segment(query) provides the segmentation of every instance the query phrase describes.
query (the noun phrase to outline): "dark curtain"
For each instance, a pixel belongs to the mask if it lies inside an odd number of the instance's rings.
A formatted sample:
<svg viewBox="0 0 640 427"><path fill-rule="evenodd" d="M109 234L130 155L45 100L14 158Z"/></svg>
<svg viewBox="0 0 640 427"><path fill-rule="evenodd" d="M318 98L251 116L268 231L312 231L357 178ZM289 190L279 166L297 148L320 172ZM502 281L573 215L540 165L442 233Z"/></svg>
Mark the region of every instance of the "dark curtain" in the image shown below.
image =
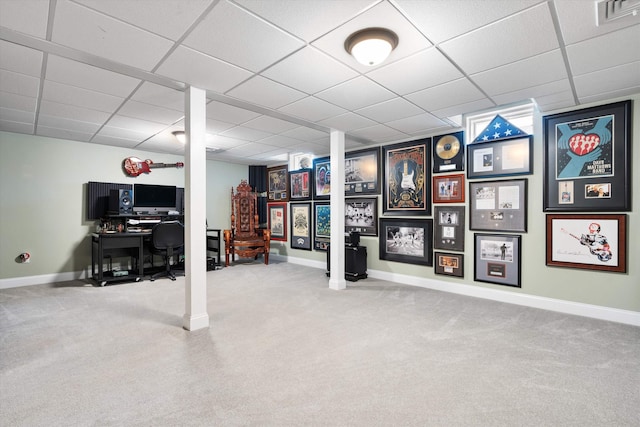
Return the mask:
<svg viewBox="0 0 640 427"><path fill-rule="evenodd" d="M257 209L259 218L260 228L267 228L267 166L249 166L249 184L258 195L257 200L258 204Z"/></svg>

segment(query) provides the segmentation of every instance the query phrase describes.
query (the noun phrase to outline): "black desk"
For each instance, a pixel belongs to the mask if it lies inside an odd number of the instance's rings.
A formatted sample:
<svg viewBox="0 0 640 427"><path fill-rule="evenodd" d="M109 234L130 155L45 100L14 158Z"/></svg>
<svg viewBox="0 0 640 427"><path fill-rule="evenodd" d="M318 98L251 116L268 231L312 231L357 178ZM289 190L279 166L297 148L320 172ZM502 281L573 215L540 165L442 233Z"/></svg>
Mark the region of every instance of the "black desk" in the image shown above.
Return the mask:
<svg viewBox="0 0 640 427"><path fill-rule="evenodd" d="M216 270L222 268L221 262L220 251L220 239L221 229L211 229L207 228L207 271ZM209 254L212 253L212 256Z"/></svg>
<svg viewBox="0 0 640 427"><path fill-rule="evenodd" d="M129 232L121 232L119 233L92 233L92 278L102 286L110 282L125 280L133 280L137 281L141 280L144 274L143 267L144 262L143 255L145 237L149 237L152 233L148 232L133 233ZM104 272L103 264L106 256L112 257L115 256L127 256L131 257L131 262L132 270L120 271L109 270Z"/></svg>

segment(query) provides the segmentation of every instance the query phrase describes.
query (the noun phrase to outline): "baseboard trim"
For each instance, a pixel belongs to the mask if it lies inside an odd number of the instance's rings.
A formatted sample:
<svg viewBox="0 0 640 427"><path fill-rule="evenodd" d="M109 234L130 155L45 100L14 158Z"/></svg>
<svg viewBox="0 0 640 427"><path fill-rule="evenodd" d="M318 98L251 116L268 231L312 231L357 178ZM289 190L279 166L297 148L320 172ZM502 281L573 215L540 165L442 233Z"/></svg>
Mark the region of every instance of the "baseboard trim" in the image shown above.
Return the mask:
<svg viewBox="0 0 640 427"><path fill-rule="evenodd" d="M637 326L640 326L640 312L632 311L550 298L516 292L511 292L471 285L449 282L375 270L366 270L369 277L397 283L474 297L558 312ZM84 279L89 277L86 271L51 274L4 279L0 279L0 289ZM271 254L270 258L275 261L286 262L326 270L326 263L321 261Z"/></svg>

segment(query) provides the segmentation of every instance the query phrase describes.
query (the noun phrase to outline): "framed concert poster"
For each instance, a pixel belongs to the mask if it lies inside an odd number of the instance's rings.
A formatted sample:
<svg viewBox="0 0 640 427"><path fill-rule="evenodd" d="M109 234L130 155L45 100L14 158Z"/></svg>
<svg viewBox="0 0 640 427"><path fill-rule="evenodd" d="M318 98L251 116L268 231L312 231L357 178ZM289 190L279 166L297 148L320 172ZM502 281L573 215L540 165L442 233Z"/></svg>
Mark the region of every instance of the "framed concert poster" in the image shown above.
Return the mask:
<svg viewBox="0 0 640 427"><path fill-rule="evenodd" d="M289 197L290 201L297 201L310 200L312 196L311 190L312 178L312 169L302 169L290 172L289 173L289 181L290 187Z"/></svg>
<svg viewBox="0 0 640 427"><path fill-rule="evenodd" d="M543 117L544 147L544 185L543 210L547 212L629 211L631 207L631 176L630 172L631 124L631 101L624 101L615 103Z"/></svg>
<svg viewBox="0 0 640 427"><path fill-rule="evenodd" d="M314 231L314 250L326 251L329 244L331 235L330 206L330 202L314 202L314 222L315 226Z"/></svg>
<svg viewBox="0 0 640 427"><path fill-rule="evenodd" d="M284 202L288 201L288 166L286 165L267 168L268 196L268 201L280 201Z"/></svg>
<svg viewBox="0 0 640 427"><path fill-rule="evenodd" d="M465 223L465 206L436 206L434 214L435 223L434 228L434 249L440 249L460 251L464 251Z"/></svg>
<svg viewBox="0 0 640 427"><path fill-rule="evenodd" d="M474 275L474 280L480 282L484 282L517 287L521 287L521 255L520 248L521 236L517 235L507 235L485 234L476 233L474 236L475 240L475 249L474 254L475 258Z"/></svg>
<svg viewBox="0 0 640 427"><path fill-rule="evenodd" d="M353 231L357 232L364 236L378 236L378 197L372 198L347 198L345 201L345 232L349 233Z"/></svg>
<svg viewBox="0 0 640 427"><path fill-rule="evenodd" d="M290 203L290 222L291 234L290 245L292 249L296 249L311 250L312 246L312 238L311 234L313 226L313 220L310 201L305 203Z"/></svg>
<svg viewBox="0 0 640 427"><path fill-rule="evenodd" d="M464 132L460 131L455 133L441 136L437 136L433 138L433 173L464 171Z"/></svg>
<svg viewBox="0 0 640 427"><path fill-rule="evenodd" d="M533 171L533 161L532 150L533 136L526 136L512 139L492 141L467 145L468 159L467 179L471 179L531 174Z"/></svg>
<svg viewBox="0 0 640 427"><path fill-rule="evenodd" d="M384 200L383 212L396 215L431 215L431 179L430 138L386 146L383 146L385 168L383 202Z"/></svg>
<svg viewBox="0 0 640 427"><path fill-rule="evenodd" d="M527 179L518 179L516 180L485 181L469 182L470 212L470 229L502 232L527 232Z"/></svg>
<svg viewBox="0 0 640 427"><path fill-rule="evenodd" d="M432 266L433 264L432 230L433 226L433 220L429 219L404 219L380 218L379 259L419 265Z"/></svg>
<svg viewBox="0 0 640 427"><path fill-rule="evenodd" d="M331 189L330 182L330 158L326 157L320 158L314 159L313 164L313 174L314 178L313 193L313 199L329 199Z"/></svg>
<svg viewBox="0 0 640 427"><path fill-rule="evenodd" d="M433 203L465 203L465 187L464 174L456 174L454 175L435 175L432 180L433 186L432 192L433 196Z"/></svg>
<svg viewBox="0 0 640 427"><path fill-rule="evenodd" d="M345 195L349 196L373 194L380 194L380 149L376 147L377 148L354 151L345 153Z"/></svg>
<svg viewBox="0 0 640 427"><path fill-rule="evenodd" d="M626 214L548 214L546 218L546 233L547 237L546 254L546 265L553 266L626 273L626 233Z"/></svg>
<svg viewBox="0 0 640 427"><path fill-rule="evenodd" d="M463 265L464 255L460 254L439 252L434 252L435 263L434 272L435 274L451 276L463 278L464 276L464 267Z"/></svg>
<svg viewBox="0 0 640 427"><path fill-rule="evenodd" d="M287 203L267 203L268 215L268 226L271 232L271 240L278 241L287 241Z"/></svg>

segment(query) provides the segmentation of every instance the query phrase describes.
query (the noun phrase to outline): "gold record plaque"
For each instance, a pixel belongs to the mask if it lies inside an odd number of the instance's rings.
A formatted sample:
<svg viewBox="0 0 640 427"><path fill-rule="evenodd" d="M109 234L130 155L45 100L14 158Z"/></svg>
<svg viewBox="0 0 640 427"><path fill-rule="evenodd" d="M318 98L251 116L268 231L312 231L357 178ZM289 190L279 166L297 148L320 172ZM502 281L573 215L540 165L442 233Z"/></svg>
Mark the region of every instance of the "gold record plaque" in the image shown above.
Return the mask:
<svg viewBox="0 0 640 427"><path fill-rule="evenodd" d="M461 131L456 133L435 137L433 146L434 154L434 173L456 171L464 171L463 140L464 132Z"/></svg>

